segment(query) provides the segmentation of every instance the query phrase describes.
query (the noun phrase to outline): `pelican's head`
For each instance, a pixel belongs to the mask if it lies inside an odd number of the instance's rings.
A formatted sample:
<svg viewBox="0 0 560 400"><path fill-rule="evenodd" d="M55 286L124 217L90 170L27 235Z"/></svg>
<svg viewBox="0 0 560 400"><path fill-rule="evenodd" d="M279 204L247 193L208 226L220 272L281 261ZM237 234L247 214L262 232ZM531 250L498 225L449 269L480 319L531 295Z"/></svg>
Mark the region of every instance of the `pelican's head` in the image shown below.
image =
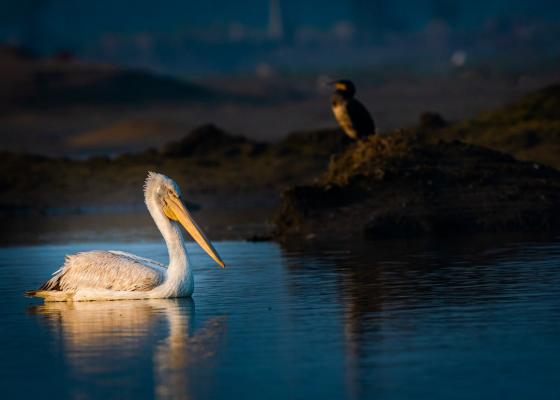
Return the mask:
<svg viewBox="0 0 560 400"><path fill-rule="evenodd" d="M353 97L355 94L356 90L354 85L352 81L348 80L336 80L338 81L333 81L332 84L335 88L335 91L345 97Z"/></svg>
<svg viewBox="0 0 560 400"><path fill-rule="evenodd" d="M180 223L191 236L206 252L215 261L223 268L225 265L204 232L196 223L193 219L182 200L180 189L176 182L165 175L153 172L149 172L146 180L144 189L146 201L149 208L151 202L155 203L163 213L163 215L171 221Z"/></svg>

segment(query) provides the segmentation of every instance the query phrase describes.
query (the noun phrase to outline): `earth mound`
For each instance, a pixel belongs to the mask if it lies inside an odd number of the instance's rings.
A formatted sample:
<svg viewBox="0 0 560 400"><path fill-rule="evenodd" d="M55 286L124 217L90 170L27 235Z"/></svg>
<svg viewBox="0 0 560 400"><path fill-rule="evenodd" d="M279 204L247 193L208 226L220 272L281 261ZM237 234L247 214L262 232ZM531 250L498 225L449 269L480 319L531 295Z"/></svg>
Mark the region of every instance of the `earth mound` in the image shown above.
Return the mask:
<svg viewBox="0 0 560 400"><path fill-rule="evenodd" d="M285 239L295 236L334 238L338 237L363 236L370 238L401 237L428 235L445 235L463 233L551 230L560 228L560 214L556 212L560 199L560 171L531 162L516 161L512 156L492 150L456 141L427 144L402 133L386 138L375 136L353 145L340 155L333 158L322 181L315 184L293 187L284 193L281 206L274 220L276 238Z"/></svg>

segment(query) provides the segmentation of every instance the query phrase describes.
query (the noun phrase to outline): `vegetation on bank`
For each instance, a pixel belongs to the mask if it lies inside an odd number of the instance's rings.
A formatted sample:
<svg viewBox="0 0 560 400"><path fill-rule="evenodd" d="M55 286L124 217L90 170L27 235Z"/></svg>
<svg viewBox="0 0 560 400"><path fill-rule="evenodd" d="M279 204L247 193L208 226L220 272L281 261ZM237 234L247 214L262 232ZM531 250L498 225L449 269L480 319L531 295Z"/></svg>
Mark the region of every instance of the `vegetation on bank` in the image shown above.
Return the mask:
<svg viewBox="0 0 560 400"><path fill-rule="evenodd" d="M511 104L481 113L473 118L464 120L453 124L439 123L432 118L426 118L419 126L409 130L418 135L425 141L432 144L440 140L451 141L456 140L489 148L513 155L516 159L533 161L560 169L560 84L551 86L529 94Z"/></svg>

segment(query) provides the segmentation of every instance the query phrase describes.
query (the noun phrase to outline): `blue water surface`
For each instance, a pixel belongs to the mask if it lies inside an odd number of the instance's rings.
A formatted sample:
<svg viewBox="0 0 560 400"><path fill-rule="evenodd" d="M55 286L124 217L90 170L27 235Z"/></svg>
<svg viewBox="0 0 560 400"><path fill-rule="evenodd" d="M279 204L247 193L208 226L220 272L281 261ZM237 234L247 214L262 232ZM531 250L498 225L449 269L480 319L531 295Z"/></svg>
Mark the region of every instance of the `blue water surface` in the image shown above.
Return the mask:
<svg viewBox="0 0 560 400"><path fill-rule="evenodd" d="M23 296L24 291L38 287L62 263L65 254L92 249L117 249L164 261L168 258L163 242L42 244L0 248L0 351L2 362L0 381L2 398L111 399L115 398L226 399L367 399L559 399L560 391L560 241L501 240L472 238L446 242L383 242L281 246L275 243L219 242L215 245L228 266L222 271L196 245L188 245L197 285L193 299L45 304Z"/></svg>

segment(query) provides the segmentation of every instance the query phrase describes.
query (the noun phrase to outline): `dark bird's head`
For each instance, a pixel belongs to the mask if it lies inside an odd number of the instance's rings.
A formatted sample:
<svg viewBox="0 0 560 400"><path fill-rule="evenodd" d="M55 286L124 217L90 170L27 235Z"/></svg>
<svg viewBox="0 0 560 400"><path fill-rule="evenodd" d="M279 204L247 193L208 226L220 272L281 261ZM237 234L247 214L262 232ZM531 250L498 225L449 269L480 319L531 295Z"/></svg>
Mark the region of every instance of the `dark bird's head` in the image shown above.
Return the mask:
<svg viewBox="0 0 560 400"><path fill-rule="evenodd" d="M335 93L336 93L343 96L343 97L350 98L354 96L356 91L355 87L352 81L348 80L339 80L332 82L332 83L335 88Z"/></svg>

